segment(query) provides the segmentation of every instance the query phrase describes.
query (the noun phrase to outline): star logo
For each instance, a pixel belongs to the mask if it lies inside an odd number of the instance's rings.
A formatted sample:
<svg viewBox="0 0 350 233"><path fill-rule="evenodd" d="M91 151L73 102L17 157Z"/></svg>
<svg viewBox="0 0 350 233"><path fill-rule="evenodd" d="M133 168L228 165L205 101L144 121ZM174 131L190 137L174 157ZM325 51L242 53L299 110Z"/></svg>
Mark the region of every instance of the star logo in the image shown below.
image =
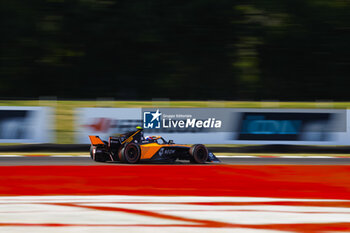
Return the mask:
<svg viewBox="0 0 350 233"><path fill-rule="evenodd" d="M143 116L144 128L151 128L155 129L156 128L160 128L161 126L161 117L162 113L161 113L158 108L155 112L151 111L149 112L147 111L143 112Z"/></svg>
<svg viewBox="0 0 350 233"><path fill-rule="evenodd" d="M159 117L163 114L159 112L159 109L156 109L158 110L154 113L151 113L151 114L153 117L151 121L152 122L155 120L159 121Z"/></svg>

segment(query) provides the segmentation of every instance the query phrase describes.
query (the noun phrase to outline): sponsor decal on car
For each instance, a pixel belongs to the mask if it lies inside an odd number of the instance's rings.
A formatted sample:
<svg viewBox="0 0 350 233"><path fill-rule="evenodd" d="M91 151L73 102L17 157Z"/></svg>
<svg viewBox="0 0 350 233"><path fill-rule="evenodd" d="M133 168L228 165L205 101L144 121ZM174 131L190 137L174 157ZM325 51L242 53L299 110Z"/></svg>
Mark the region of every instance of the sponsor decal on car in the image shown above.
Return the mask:
<svg viewBox="0 0 350 233"><path fill-rule="evenodd" d="M160 157L161 156L166 155L170 155L175 154L176 150L174 149L161 148L158 153Z"/></svg>

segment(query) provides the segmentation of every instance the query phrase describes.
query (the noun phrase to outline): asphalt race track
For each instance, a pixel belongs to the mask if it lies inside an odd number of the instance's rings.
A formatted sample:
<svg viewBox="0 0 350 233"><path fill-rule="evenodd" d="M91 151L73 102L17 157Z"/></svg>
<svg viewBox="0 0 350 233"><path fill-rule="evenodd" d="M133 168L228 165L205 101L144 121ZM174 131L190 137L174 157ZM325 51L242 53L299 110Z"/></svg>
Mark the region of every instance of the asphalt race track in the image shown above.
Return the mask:
<svg viewBox="0 0 350 233"><path fill-rule="evenodd" d="M253 158L231 157L219 157L222 162L221 164L244 165L350 165L350 158L307 158L303 157L299 158L261 158L257 157ZM118 162L110 163L99 163L92 161L89 157L73 156L45 156L15 157L5 155L0 157L0 166L39 165L75 165L73 166L82 165L86 166L89 165L109 165L113 166L118 165L127 165ZM173 165L185 165L190 164L186 161L178 161ZM145 165L156 163L145 163L141 163ZM159 163L159 165L166 164L164 163Z"/></svg>
<svg viewBox="0 0 350 233"><path fill-rule="evenodd" d="M281 157L257 157L251 156L221 157L222 163L195 165L182 161L172 164L164 164L145 163L133 165L118 163L99 163L92 161L87 154L81 155L22 155L0 155L0 232L23 233L74 233L78 232L125 233L159 233L163 232L176 233L184 232L199 233L226 233L230 232L245 233L283 233L350 232L350 158L344 158L325 156L299 157L288 155Z"/></svg>

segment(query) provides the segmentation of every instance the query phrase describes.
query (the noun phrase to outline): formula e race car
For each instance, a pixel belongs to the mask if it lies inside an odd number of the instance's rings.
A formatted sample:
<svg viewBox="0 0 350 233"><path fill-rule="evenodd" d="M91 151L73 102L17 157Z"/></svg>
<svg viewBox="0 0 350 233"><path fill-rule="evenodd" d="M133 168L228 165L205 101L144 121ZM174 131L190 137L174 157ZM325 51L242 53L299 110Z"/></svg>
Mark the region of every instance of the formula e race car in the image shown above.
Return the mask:
<svg viewBox="0 0 350 233"><path fill-rule="evenodd" d="M159 136L153 136L143 137L143 129L138 126L136 131L129 132L118 137L109 137L108 142L100 139L99 136L89 136L91 142L90 153L92 160L99 162L110 162L117 161L134 164L143 161L165 162L174 163L177 159L182 160L188 160L193 163L220 162L220 160L203 145L201 144L196 144L191 146L176 144L171 140L167 141Z"/></svg>

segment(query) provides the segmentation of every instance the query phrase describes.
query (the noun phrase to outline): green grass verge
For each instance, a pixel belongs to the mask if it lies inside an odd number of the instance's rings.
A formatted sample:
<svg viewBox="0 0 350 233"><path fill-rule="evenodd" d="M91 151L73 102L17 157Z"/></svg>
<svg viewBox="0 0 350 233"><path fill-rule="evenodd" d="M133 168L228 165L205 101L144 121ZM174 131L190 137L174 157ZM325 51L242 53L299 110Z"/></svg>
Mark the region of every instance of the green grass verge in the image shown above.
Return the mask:
<svg viewBox="0 0 350 233"><path fill-rule="evenodd" d="M130 108L147 107L181 107L220 108L222 107L227 108L312 108L335 109L345 109L350 107L350 102L281 102L267 101L261 102L239 101L107 101L103 100L89 101L63 101L41 100L7 100L0 101L0 106L46 106L54 108L54 116L53 116L55 124L53 127L57 143L64 144L74 143L74 117L75 113L73 109L81 107L111 107L118 108L126 107Z"/></svg>

